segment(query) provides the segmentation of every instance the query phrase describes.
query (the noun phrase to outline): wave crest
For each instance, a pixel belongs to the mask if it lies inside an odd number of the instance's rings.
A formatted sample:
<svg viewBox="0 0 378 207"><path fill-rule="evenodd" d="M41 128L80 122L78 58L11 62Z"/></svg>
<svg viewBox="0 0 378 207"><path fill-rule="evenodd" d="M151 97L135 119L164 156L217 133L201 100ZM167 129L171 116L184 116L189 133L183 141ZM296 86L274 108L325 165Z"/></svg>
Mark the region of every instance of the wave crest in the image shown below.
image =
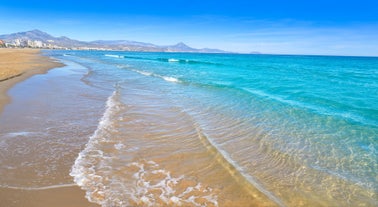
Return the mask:
<svg viewBox="0 0 378 207"><path fill-rule="evenodd" d="M107 57L120 58L124 58L124 56L120 55L107 54L103 55Z"/></svg>
<svg viewBox="0 0 378 207"><path fill-rule="evenodd" d="M135 70L131 70L145 76L148 76L160 78L166 81L171 82L178 83L182 82L177 78L168 76L166 76L155 74L154 73L145 71L137 70L133 69Z"/></svg>

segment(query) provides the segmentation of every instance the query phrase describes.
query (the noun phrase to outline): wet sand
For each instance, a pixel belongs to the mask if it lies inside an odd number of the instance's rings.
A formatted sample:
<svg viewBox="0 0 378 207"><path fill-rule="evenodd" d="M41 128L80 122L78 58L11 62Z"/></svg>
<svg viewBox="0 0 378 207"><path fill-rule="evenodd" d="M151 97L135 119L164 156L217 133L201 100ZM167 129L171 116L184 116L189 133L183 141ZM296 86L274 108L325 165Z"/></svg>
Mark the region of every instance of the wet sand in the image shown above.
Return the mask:
<svg viewBox="0 0 378 207"><path fill-rule="evenodd" d="M61 67L64 65L55 61L48 57L40 55L40 50L32 49L0 49L0 113L1 113L5 104L9 103L10 99L6 93L9 89L17 83L22 81L36 74L42 74L53 68Z"/></svg>
<svg viewBox="0 0 378 207"><path fill-rule="evenodd" d="M10 103L11 99L7 94L7 91L16 84L34 75L46 73L50 69L64 66L63 64L40 54L40 50L30 49L0 49L0 116L6 104ZM0 187L0 206L15 207L22 207L26 206L33 207L48 207L53 206L58 207L62 206L67 207L83 207L98 206L98 205L88 202L85 197L85 192L73 184L68 186L59 186L51 188L35 189L17 189L4 187Z"/></svg>
<svg viewBox="0 0 378 207"><path fill-rule="evenodd" d="M70 187L64 187L42 190L24 190L10 189L0 188L0 206L9 207L94 207L99 205L89 203L85 198L85 192L78 187L74 186Z"/></svg>

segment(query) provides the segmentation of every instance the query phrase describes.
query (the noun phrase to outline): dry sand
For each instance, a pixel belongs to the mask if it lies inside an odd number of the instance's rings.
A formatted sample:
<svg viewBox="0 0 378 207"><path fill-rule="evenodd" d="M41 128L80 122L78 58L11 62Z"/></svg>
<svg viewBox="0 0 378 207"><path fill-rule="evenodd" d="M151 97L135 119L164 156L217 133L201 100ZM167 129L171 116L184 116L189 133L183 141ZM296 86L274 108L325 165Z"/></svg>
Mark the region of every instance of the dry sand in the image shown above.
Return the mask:
<svg viewBox="0 0 378 207"><path fill-rule="evenodd" d="M41 55L39 50L33 49L2 49L0 51L0 115L5 105L11 101L9 96L6 94L9 89L17 83L26 79L36 74L46 73L50 69L63 66L63 64L56 62L50 58ZM98 205L90 203L84 198L85 192L76 186L70 186L68 187L62 187L40 190L28 190L12 189L4 187L0 187L0 207L82 207L98 206Z"/></svg>
<svg viewBox="0 0 378 207"><path fill-rule="evenodd" d="M35 49L8 49L2 48L0 51L0 114L5 104L9 103L10 99L6 94L6 93L12 86L21 81L26 79L31 76L37 74L45 73L49 69L63 66L63 64L54 61L50 58L45 56L40 55L40 51Z"/></svg>

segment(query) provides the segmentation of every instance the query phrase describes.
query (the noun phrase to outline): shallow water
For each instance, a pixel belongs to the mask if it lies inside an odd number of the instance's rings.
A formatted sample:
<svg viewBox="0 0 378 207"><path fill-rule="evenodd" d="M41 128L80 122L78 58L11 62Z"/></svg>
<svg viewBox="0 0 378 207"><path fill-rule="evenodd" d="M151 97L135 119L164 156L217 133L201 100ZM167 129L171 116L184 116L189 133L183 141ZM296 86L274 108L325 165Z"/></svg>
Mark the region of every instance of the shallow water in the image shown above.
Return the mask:
<svg viewBox="0 0 378 207"><path fill-rule="evenodd" d="M19 147L22 156L34 154L30 149L41 151L39 158L24 162L34 171L43 163L57 163L42 167L34 174L36 182L21 182L21 177L11 173L26 167L7 164L1 169L7 176L1 180L3 185L38 187L43 185L60 184L51 179L58 171L67 180L67 170L59 171L59 166L73 165L70 174L78 185L87 192L87 197L90 201L106 206L164 206L168 205L201 206L377 206L378 178L377 144L378 124L378 58L348 57L213 54L141 53L122 52L52 51L49 55L70 62L71 70L47 76L43 84L55 83L41 88L40 96L15 88L14 97L25 101L29 100L35 108L11 104L0 118L2 137L2 148L9 149L17 148L22 139L27 141L29 147ZM18 113L24 117L42 117L50 122L34 122L29 120L12 122L5 121L7 116L14 116ZM1 162L6 162L17 155L2 152ZM30 87L37 89L40 80L30 80ZM74 87L52 88L57 82ZM34 109L27 116L19 108ZM79 72L72 74L72 68L79 68ZM32 130L25 130L29 123Z"/></svg>
<svg viewBox="0 0 378 207"><path fill-rule="evenodd" d="M98 118L101 114L107 94L101 99L101 93L92 89L81 81L82 77L89 71L85 67L69 62L65 62L68 66L49 71L48 74L36 75L12 88L8 93L12 98L12 103L6 106L0 117L0 175L0 187L16 189L46 189L53 187L72 185L72 179L69 175L70 169L78 153L82 150L90 136L97 127Z"/></svg>

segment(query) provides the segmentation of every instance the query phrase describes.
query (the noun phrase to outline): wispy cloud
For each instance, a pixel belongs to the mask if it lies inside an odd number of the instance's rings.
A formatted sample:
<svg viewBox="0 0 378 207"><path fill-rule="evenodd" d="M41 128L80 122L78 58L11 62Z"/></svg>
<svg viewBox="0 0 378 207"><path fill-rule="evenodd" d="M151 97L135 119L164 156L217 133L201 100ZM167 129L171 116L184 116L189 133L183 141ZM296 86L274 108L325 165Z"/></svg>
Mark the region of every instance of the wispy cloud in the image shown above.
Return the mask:
<svg viewBox="0 0 378 207"><path fill-rule="evenodd" d="M221 46L225 49L233 51L246 52L258 50L265 53L283 53L306 54L357 55L355 54L368 55L378 55L378 40L375 34L378 34L378 27L374 24L353 24L338 26L321 26L308 22L304 22L292 20L273 21L267 20L245 20L246 24L241 28L231 28L218 35L214 36L213 41L216 45Z"/></svg>

